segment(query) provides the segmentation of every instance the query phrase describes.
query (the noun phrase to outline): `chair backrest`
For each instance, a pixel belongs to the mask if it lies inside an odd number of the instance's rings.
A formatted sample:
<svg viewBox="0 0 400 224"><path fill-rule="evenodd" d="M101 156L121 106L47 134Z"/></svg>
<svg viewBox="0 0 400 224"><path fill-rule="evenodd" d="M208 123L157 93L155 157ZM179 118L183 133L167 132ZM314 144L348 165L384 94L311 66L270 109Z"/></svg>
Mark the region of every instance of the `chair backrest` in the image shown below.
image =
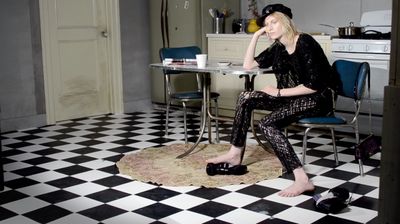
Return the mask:
<svg viewBox="0 0 400 224"><path fill-rule="evenodd" d="M195 46L188 46L186 47L162 48L159 51L160 60L162 61L167 58L178 59L194 59L196 58L196 54L201 54L201 50L199 47ZM174 92L172 87L170 75L186 73L191 73L189 72L184 72L173 70L165 70L164 68L163 72L165 76L166 85L167 89L167 93L169 96ZM197 90L195 91L201 91L201 80L200 76L196 73Z"/></svg>
<svg viewBox="0 0 400 224"><path fill-rule="evenodd" d="M162 60L166 58L181 59L194 59L196 58L196 54L201 54L201 50L199 47L195 46L189 46L185 47L165 48L161 48L159 52L160 54L160 59Z"/></svg>
<svg viewBox="0 0 400 224"><path fill-rule="evenodd" d="M178 59L196 59L196 54L201 54L201 50L199 47L195 46L189 46L185 47L165 48L161 48L159 51L160 60L162 61L167 58ZM171 74L178 74L182 72L171 70L165 70L164 72Z"/></svg>
<svg viewBox="0 0 400 224"><path fill-rule="evenodd" d="M340 82L340 86L337 94L341 96L351 98L356 101L361 99L363 95L365 86L366 80L369 76L370 71L370 67L368 62L357 62L345 60L337 60L333 63L333 67L339 76Z"/></svg>

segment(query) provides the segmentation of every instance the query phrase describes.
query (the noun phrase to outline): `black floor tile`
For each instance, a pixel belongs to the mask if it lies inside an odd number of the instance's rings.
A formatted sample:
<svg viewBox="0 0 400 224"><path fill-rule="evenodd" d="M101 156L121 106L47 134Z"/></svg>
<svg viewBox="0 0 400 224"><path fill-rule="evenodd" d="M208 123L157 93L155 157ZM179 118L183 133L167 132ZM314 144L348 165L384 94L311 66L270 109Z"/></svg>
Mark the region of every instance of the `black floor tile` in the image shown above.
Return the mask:
<svg viewBox="0 0 400 224"><path fill-rule="evenodd" d="M87 197L101 202L105 203L119 199L124 197L129 196L129 194L124 192L122 192L112 189L108 189L101 191L87 195L85 196Z"/></svg>
<svg viewBox="0 0 400 224"><path fill-rule="evenodd" d="M88 209L78 212L78 213L98 221L101 221L107 219L111 217L117 216L121 214L126 213L127 211L105 204L98 206Z"/></svg>
<svg viewBox="0 0 400 224"><path fill-rule="evenodd" d="M190 211L205 215L212 217L217 217L236 209L235 207L228 205L211 201L194 207L188 210L190 210Z"/></svg>
<svg viewBox="0 0 400 224"><path fill-rule="evenodd" d="M24 214L23 215L37 222L42 223L48 223L55 220L67 215L73 213L63 208L54 205L50 205Z"/></svg>
<svg viewBox="0 0 400 224"><path fill-rule="evenodd" d="M79 195L66 191L62 190L58 190L52 192L36 196L36 198L38 198L49 203L55 204L75 198L79 197Z"/></svg>

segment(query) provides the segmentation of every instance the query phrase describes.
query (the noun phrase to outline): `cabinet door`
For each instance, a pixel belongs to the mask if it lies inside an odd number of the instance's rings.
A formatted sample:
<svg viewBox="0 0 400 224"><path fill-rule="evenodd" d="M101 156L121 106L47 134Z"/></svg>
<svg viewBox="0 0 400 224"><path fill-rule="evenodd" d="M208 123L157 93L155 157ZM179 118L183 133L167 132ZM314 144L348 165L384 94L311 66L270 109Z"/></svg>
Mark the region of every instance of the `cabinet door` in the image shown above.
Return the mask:
<svg viewBox="0 0 400 224"><path fill-rule="evenodd" d="M242 62L244 55L243 42L242 40L226 39L218 38L216 38L209 40L208 47L209 60L219 61L224 60L222 61L238 62Z"/></svg>

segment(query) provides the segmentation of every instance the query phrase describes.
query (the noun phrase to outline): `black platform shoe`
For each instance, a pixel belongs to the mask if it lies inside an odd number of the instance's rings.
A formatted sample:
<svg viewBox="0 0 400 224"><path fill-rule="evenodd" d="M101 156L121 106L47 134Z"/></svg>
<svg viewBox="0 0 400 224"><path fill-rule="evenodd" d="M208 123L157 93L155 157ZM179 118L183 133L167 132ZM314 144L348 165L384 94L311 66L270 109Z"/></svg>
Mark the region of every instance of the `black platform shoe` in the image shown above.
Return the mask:
<svg viewBox="0 0 400 224"><path fill-rule="evenodd" d="M232 166L228 163L218 163L216 164L212 163L208 163L206 167L206 171L208 175L212 176L217 175L242 175L247 173L248 172L247 167L246 165L240 165Z"/></svg>

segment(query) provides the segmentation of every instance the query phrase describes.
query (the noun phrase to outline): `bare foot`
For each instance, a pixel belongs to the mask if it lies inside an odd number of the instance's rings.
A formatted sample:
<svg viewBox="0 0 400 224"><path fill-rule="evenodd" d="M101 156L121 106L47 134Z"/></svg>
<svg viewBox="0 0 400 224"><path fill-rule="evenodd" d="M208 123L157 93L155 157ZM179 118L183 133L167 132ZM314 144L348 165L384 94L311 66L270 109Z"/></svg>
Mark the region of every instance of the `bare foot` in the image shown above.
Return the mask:
<svg viewBox="0 0 400 224"><path fill-rule="evenodd" d="M305 181L295 181L292 185L285 189L279 192L278 195L284 197L294 197L299 195L307 191L313 191L315 188L312 182L308 181L304 182Z"/></svg>
<svg viewBox="0 0 400 224"><path fill-rule="evenodd" d="M242 164L241 163L241 157L242 149L232 146L228 153L221 155L217 157L206 160L207 163L215 163L213 164L222 163L228 163L233 166Z"/></svg>

